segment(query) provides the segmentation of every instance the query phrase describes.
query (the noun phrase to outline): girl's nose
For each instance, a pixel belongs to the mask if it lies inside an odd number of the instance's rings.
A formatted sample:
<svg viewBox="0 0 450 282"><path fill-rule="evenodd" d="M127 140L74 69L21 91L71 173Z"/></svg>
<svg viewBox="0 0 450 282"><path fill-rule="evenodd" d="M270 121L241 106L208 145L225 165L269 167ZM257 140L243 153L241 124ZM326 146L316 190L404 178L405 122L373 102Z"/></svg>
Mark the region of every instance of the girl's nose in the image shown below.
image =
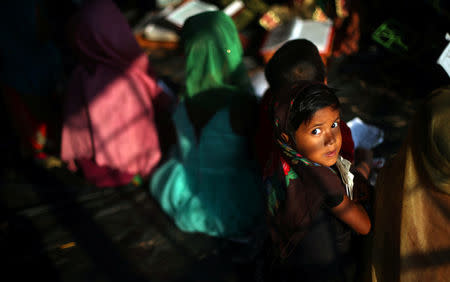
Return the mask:
<svg viewBox="0 0 450 282"><path fill-rule="evenodd" d="M325 136L325 144L326 146L331 145L333 145L336 141L336 137L334 133L332 132L328 132Z"/></svg>

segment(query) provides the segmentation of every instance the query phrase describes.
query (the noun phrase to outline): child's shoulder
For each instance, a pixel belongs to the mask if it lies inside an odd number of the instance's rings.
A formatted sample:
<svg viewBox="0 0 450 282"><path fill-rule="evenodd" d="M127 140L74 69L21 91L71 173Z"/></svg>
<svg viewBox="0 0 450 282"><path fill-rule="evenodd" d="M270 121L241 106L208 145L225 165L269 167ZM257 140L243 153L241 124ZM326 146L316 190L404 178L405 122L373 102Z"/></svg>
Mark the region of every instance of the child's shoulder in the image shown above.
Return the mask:
<svg viewBox="0 0 450 282"><path fill-rule="evenodd" d="M322 191L326 194L346 193L345 187L340 178L338 170L331 167L321 166L313 166L301 165L304 167L300 171L302 175L305 179L306 185L314 185L318 187Z"/></svg>

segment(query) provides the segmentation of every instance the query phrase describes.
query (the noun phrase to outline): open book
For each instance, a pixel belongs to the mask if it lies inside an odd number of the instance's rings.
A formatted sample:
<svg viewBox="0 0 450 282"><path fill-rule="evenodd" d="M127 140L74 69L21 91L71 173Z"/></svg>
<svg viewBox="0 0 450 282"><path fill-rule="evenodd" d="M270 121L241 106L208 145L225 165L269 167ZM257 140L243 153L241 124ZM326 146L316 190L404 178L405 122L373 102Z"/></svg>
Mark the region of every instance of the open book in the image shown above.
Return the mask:
<svg viewBox="0 0 450 282"><path fill-rule="evenodd" d="M137 40L140 46L146 49L156 49L161 47L165 49L173 49L177 48L179 37L179 32L187 19L192 16L203 12L219 10L216 6L199 0L189 0L175 8L171 7L167 7L158 13L152 13L148 15L139 23L133 28ZM241 0L234 0L226 7L222 11L231 17L238 14L245 6Z"/></svg>
<svg viewBox="0 0 450 282"><path fill-rule="evenodd" d="M184 3L179 6L172 11L166 18L166 20L180 28L184 25L184 23L188 18L192 16L203 12L220 10L219 8L212 4L203 2L199 0L191 0ZM237 0L232 2L226 7L223 10L224 13L231 17L237 13L244 8L244 4L241 0Z"/></svg>
<svg viewBox="0 0 450 282"><path fill-rule="evenodd" d="M329 21L327 22L319 22L311 20L305 20L298 18L296 18L288 22L273 29L268 35L260 50L265 60L268 61L273 54L287 41L295 39L307 39L316 45L321 55L330 54L334 32L333 31L333 23Z"/></svg>

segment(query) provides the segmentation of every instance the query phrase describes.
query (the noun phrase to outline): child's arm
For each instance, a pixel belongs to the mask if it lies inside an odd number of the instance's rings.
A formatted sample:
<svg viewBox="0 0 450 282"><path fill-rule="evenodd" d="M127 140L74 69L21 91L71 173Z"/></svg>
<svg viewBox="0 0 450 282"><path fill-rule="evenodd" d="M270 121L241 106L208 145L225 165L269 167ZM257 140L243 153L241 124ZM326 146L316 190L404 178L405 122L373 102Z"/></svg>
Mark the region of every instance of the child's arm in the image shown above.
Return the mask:
<svg viewBox="0 0 450 282"><path fill-rule="evenodd" d="M371 164L373 160L373 154L372 150L360 148L355 149L355 167L359 172L365 179L369 179L369 177L371 169Z"/></svg>
<svg viewBox="0 0 450 282"><path fill-rule="evenodd" d="M364 235L368 234L371 228L371 223L369 218L366 212L363 207L359 204L355 203L351 200L345 195L343 201L337 206L331 209L334 215L348 225L354 230L358 233Z"/></svg>

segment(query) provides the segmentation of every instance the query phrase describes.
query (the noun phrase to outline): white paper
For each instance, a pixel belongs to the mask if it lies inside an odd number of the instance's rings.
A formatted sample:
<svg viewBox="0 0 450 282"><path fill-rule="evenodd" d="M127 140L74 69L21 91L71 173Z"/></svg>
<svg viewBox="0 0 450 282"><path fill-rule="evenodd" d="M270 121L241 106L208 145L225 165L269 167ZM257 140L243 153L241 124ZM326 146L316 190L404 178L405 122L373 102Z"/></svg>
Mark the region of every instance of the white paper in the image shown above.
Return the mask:
<svg viewBox="0 0 450 282"><path fill-rule="evenodd" d="M310 20L303 20L303 26L299 38L303 39L307 39L315 44L320 52L324 52L328 46L328 42L331 31L332 23L330 22L318 22Z"/></svg>
<svg viewBox="0 0 450 282"><path fill-rule="evenodd" d="M264 74L265 73L261 70L252 74L250 77L251 82L256 95L259 97L262 97L265 92L268 88L269 86Z"/></svg>
<svg viewBox="0 0 450 282"><path fill-rule="evenodd" d="M277 49L283 44L287 41L293 39L293 35L292 34L295 27L296 23L295 21L292 21L288 23L277 27L270 32L267 39L262 48L263 52L272 50L273 49Z"/></svg>
<svg viewBox="0 0 450 282"><path fill-rule="evenodd" d="M183 1L181 0L156 0L157 7L159 8L163 8L180 4Z"/></svg>
<svg viewBox="0 0 450 282"><path fill-rule="evenodd" d="M332 30L332 22L319 22L311 20L304 20L297 18L285 24L277 27L271 31L267 40L262 49L263 52L272 50L273 49L277 49L282 46L286 42L295 39L306 39L315 44L320 52L326 52L329 42L330 34Z"/></svg>
<svg viewBox="0 0 450 282"><path fill-rule="evenodd" d="M437 63L442 66L449 76L450 78L450 43L449 43L438 59Z"/></svg>
<svg viewBox="0 0 450 282"><path fill-rule="evenodd" d="M175 42L179 41L179 37L176 32L175 32L171 30L154 24L148 24L145 28L143 33L145 38L152 41L171 42Z"/></svg>
<svg viewBox="0 0 450 282"><path fill-rule="evenodd" d="M227 15L231 17L237 13L245 7L245 5L242 1L238 0L231 2L227 7L226 6L223 10L223 12Z"/></svg>
<svg viewBox="0 0 450 282"><path fill-rule="evenodd" d="M347 124L351 130L352 137L354 142L355 148L371 149L378 145L382 143L384 139L384 132L380 129L372 125L365 124L359 117L356 117L347 123Z"/></svg>
<svg viewBox="0 0 450 282"><path fill-rule="evenodd" d="M338 161L337 159L336 165L340 173L342 181L345 184L347 196L353 201L353 197L354 175L350 172L351 162L345 159L341 156L339 156Z"/></svg>
<svg viewBox="0 0 450 282"><path fill-rule="evenodd" d="M185 21L190 17L203 12L210 11L215 11L219 9L214 5L200 1L196 0L192 0L185 3L176 8L175 10L166 17L166 20L180 27L182 27Z"/></svg>

